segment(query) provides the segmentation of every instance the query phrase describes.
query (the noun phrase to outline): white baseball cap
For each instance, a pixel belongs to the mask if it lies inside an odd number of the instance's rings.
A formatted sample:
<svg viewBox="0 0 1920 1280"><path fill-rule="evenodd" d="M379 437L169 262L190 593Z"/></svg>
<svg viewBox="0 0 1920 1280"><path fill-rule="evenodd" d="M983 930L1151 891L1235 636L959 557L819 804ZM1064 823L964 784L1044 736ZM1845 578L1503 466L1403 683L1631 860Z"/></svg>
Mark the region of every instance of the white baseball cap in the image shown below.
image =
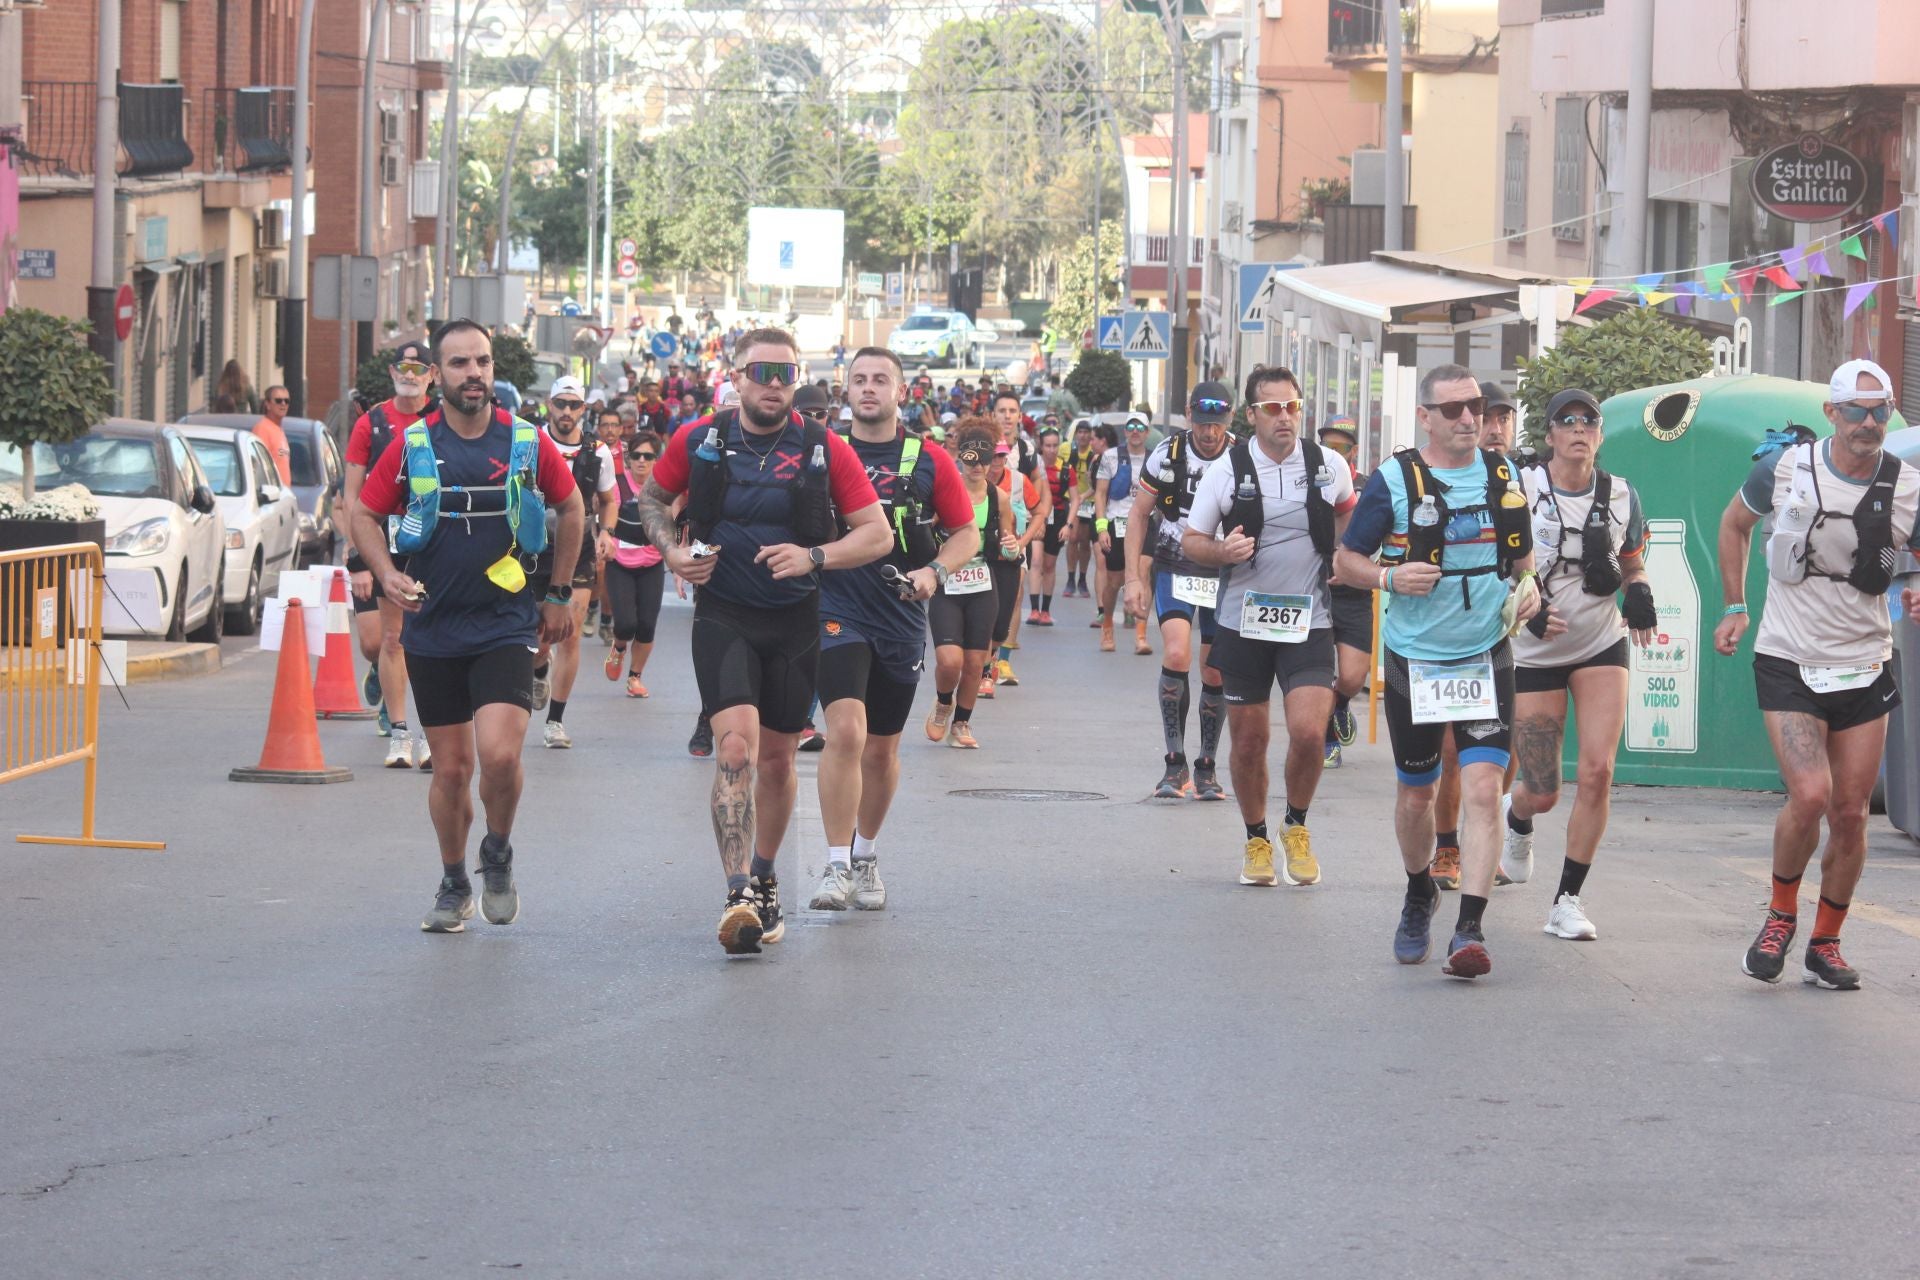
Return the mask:
<svg viewBox="0 0 1920 1280"><path fill-rule="evenodd" d="M1891 398L1892 386L1890 376L1881 366L1869 359L1854 359L1844 363L1835 370L1829 383L1829 402L1835 404L1848 403L1860 398ZM1878 381L1882 389L1878 392L1860 390L1857 379L1862 373Z"/></svg>
<svg viewBox="0 0 1920 1280"><path fill-rule="evenodd" d="M554 380L549 389L548 396L549 401L570 393L583 400L586 398L584 386L578 378L570 376L563 376Z"/></svg>

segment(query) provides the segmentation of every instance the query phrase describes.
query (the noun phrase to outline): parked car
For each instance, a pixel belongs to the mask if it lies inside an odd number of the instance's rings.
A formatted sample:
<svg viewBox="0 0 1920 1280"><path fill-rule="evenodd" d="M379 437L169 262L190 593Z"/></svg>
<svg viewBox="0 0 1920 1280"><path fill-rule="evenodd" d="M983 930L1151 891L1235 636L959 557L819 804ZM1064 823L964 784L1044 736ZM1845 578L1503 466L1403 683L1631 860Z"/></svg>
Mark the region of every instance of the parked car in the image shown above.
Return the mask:
<svg viewBox="0 0 1920 1280"><path fill-rule="evenodd" d="M97 499L105 525L105 563L110 591L102 621L103 630L117 635L142 635L216 642L221 638L225 526L207 477L179 428L141 421L112 418L74 441L33 446L36 486L84 485ZM0 445L0 478L17 478L21 469L17 448Z"/></svg>
<svg viewBox="0 0 1920 1280"><path fill-rule="evenodd" d="M894 329L887 339L887 346L906 363L945 361L955 369L971 366L978 339L971 323L961 312L929 310L917 311Z"/></svg>
<svg viewBox="0 0 1920 1280"><path fill-rule="evenodd" d="M281 424L289 442L291 482L297 500L300 541L296 564L333 563L344 531L344 519L339 513L344 491L344 465L338 445L322 420L289 416ZM259 418L245 414L194 413L182 418L182 425L203 425L251 430Z"/></svg>
<svg viewBox="0 0 1920 1280"><path fill-rule="evenodd" d="M249 636L258 630L266 596L276 588L282 571L293 567L299 546L299 509L293 490L283 485L265 444L247 428L189 425L180 428L207 477L226 527L224 603L227 609L226 630Z"/></svg>

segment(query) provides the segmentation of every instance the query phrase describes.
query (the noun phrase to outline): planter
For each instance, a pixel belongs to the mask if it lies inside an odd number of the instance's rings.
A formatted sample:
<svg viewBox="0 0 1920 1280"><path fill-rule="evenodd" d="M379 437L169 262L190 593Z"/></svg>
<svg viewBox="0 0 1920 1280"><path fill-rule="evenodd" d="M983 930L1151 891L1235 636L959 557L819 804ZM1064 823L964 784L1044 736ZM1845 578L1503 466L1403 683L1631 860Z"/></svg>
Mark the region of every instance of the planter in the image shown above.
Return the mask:
<svg viewBox="0 0 1920 1280"><path fill-rule="evenodd" d="M0 519L0 552L90 542L105 549L105 519L96 519L84 521L60 521ZM0 564L0 644L16 643L14 629L29 620L11 617L17 599L23 602L33 580L27 575L46 572L36 566L8 562ZM69 594L63 590L59 596L57 626L63 636L68 628ZM22 631L23 638L32 632Z"/></svg>

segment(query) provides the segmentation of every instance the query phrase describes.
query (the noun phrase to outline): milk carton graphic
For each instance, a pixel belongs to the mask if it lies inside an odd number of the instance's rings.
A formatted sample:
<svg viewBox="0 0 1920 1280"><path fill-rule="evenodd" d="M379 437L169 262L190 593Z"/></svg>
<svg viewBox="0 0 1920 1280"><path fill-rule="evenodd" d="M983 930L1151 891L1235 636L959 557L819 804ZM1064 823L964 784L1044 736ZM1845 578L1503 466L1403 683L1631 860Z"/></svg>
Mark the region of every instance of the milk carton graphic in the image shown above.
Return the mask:
<svg viewBox="0 0 1920 1280"><path fill-rule="evenodd" d="M1646 647L1630 645L1626 746L1632 751L1692 753L1697 750L1699 666L1701 659L1700 603L1698 591L1685 553L1686 521L1678 519L1648 519L1645 561L1659 619L1652 642Z"/></svg>

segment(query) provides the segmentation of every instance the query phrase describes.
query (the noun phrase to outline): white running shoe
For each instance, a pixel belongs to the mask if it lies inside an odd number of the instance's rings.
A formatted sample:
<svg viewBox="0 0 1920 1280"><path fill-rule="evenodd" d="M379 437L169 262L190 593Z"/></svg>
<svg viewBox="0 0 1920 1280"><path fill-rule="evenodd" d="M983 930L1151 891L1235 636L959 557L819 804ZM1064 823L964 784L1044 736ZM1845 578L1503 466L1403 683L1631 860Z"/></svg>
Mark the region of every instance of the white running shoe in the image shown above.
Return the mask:
<svg viewBox="0 0 1920 1280"><path fill-rule="evenodd" d="M396 730L389 739L389 745L384 766L389 769L403 769L412 768L414 763L412 740L409 733L403 730Z"/></svg>
<svg viewBox="0 0 1920 1280"><path fill-rule="evenodd" d="M1530 879L1533 863L1533 835L1514 832L1508 822L1512 804L1511 794L1502 797L1499 819L1499 827L1504 841L1495 879L1497 885L1524 883Z"/></svg>
<svg viewBox="0 0 1920 1280"><path fill-rule="evenodd" d="M544 743L547 748L568 749L573 745L570 737L562 721L547 720L544 727Z"/></svg>
<svg viewBox="0 0 1920 1280"><path fill-rule="evenodd" d="M877 860L870 858L853 861L854 903L857 909L872 911L884 910L886 904L886 890L877 870Z"/></svg>
<svg viewBox="0 0 1920 1280"><path fill-rule="evenodd" d="M423 773L431 773L433 768L430 747L426 738L423 734L414 741L413 755L414 767Z"/></svg>
<svg viewBox="0 0 1920 1280"><path fill-rule="evenodd" d="M850 871L845 864L829 861L826 865L819 885L809 901L809 909L819 911L843 911L847 909L853 885Z"/></svg>
<svg viewBox="0 0 1920 1280"><path fill-rule="evenodd" d="M549 679L536 673L533 679L531 688L532 698L532 709L536 711L545 709L549 700L550 684Z"/></svg>
<svg viewBox="0 0 1920 1280"><path fill-rule="evenodd" d="M1568 940L1597 940L1597 930L1584 911L1581 899L1575 895L1562 893L1555 901L1543 930L1547 934Z"/></svg>

